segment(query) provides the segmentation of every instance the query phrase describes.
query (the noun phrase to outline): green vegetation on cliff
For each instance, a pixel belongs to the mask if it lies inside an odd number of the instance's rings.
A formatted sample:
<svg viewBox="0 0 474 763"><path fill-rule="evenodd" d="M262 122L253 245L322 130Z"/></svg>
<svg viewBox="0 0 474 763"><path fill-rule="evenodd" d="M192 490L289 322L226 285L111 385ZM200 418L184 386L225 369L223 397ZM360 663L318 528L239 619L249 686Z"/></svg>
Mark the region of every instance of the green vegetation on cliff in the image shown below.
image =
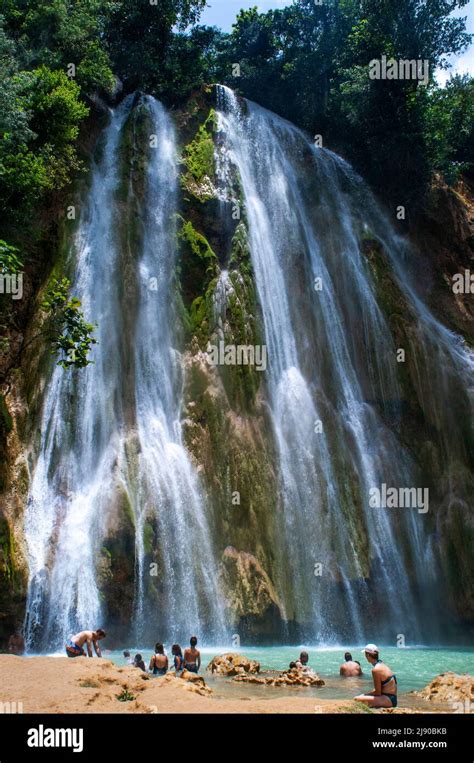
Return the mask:
<svg viewBox="0 0 474 763"><path fill-rule="evenodd" d="M196 335L201 341L205 341L208 329L212 305L213 284L218 272L218 262L217 257L204 235L195 229L192 222L179 216L178 221L180 226L178 230L178 238L180 245L180 254L177 269L177 278L184 311L184 316L185 327L191 336Z"/></svg>
<svg viewBox="0 0 474 763"><path fill-rule="evenodd" d="M184 189L194 195L201 201L213 198L214 194L213 183L215 179L214 141L213 134L215 127L215 111L212 109L204 123L200 125L197 133L193 140L184 148L182 161L188 171L181 175L181 182Z"/></svg>

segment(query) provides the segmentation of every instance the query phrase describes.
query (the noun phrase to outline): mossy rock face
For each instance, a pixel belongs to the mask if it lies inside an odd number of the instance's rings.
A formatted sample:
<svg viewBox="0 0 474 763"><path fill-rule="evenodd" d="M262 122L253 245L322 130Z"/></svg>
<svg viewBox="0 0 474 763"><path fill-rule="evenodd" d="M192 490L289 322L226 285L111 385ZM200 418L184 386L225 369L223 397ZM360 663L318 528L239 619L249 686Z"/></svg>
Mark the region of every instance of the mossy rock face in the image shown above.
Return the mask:
<svg viewBox="0 0 474 763"><path fill-rule="evenodd" d="M215 111L211 109L205 121L199 127L193 140L184 147L181 160L186 170L181 176L181 183L183 190L202 202L216 197L215 182L215 152L213 134L216 123Z"/></svg>
<svg viewBox="0 0 474 763"><path fill-rule="evenodd" d="M229 265L232 267L237 268L246 275L253 276L253 270L251 260L250 246L248 236L247 226L244 220L240 220L236 226L232 240L231 249L231 253Z"/></svg>
<svg viewBox="0 0 474 763"><path fill-rule="evenodd" d="M13 427L13 421L8 409L4 396L0 394L0 494L5 487L8 475L7 462L8 453L7 452L7 436L11 431Z"/></svg>
<svg viewBox="0 0 474 763"><path fill-rule="evenodd" d="M447 600L451 602L450 610L455 616L462 619L468 613L474 612L474 575L472 561L472 549L474 545L474 523L469 506L464 501L453 500L445 508L439 524L442 533L438 536L443 567L446 573L448 590L457 592Z"/></svg>
<svg viewBox="0 0 474 763"><path fill-rule="evenodd" d="M218 274L218 261L216 255L203 234L196 230L192 222L178 217L178 237L180 248L177 272L177 288L180 296L181 312L189 339L196 335L203 344L209 332L209 322L212 305L211 297L212 291L211 285Z"/></svg>
<svg viewBox="0 0 474 763"><path fill-rule="evenodd" d="M251 416L242 416L233 411L216 368L209 366L204 353L187 354L186 363L183 432L186 445L200 471L202 483L209 497L211 530L217 547L223 549L229 545L254 554L271 581L275 579L274 550L277 540L275 524L275 506L277 499L277 481L274 469L275 460L270 424L263 409L258 405Z"/></svg>
<svg viewBox="0 0 474 763"><path fill-rule="evenodd" d="M177 278L178 304L185 335L189 342L194 341L201 351L205 351L209 344L216 346L220 342L237 347L250 347L261 346L260 323L246 228L244 223L240 222L236 229L228 259L233 269L229 272L220 270L217 257L204 235L197 231L192 223L181 218L179 234L180 244L180 257ZM244 364L231 366L222 365L218 368L231 405L237 408L251 410L254 404L264 374L256 368L256 364Z"/></svg>
<svg viewBox="0 0 474 763"><path fill-rule="evenodd" d="M442 389L443 379L432 379L429 352L437 352L435 347L427 349L421 336L416 317L394 277L381 244L367 236L363 242L363 251L373 273L378 303L388 322L396 347L406 349L406 362L397 364L397 375L402 395L396 432L417 468L419 481L430 490L430 510L425 519L434 554L443 572L443 583L441 587L446 587L446 599L452 602L451 613L456 617L463 618L474 613L474 602L472 598L472 544L467 541L473 530L469 509L462 497L474 493L472 473L473 434L470 425L469 406L464 390L453 375L451 379L449 399L438 399L435 394L437 388ZM414 569L416 562L411 556L410 544L404 541L403 529L399 528L400 546L405 554L407 569ZM449 416L444 415L443 406L449 406Z"/></svg>
<svg viewBox="0 0 474 763"><path fill-rule="evenodd" d="M233 621L237 622L239 618L251 615L263 617L271 607L276 606L279 610L279 605L276 592L268 576L256 557L246 552L238 551L233 547L229 546L224 551L222 555L220 573L222 586Z"/></svg>
<svg viewBox="0 0 474 763"><path fill-rule="evenodd" d="M115 632L115 638L119 640L122 633L125 639L133 616L135 593L135 521L132 506L124 488L115 491L115 506L112 514L113 520L102 542L101 550L97 560L97 573L101 599L104 605L105 619L109 625Z"/></svg>
<svg viewBox="0 0 474 763"><path fill-rule="evenodd" d="M15 578L14 545L13 537L8 522L4 517L0 517L0 566L1 576L7 581L8 585L14 588Z"/></svg>
<svg viewBox="0 0 474 763"><path fill-rule="evenodd" d="M23 570L18 568L17 558L18 554L16 548L12 528L6 517L0 514L0 649L6 648L9 636L20 631L24 616L24 608L26 596L26 580Z"/></svg>
<svg viewBox="0 0 474 763"><path fill-rule="evenodd" d="M137 97L125 123L122 128L118 149L119 171L119 182L117 194L120 201L127 202L129 198L129 189L131 183L135 195L142 201L146 191L146 175L151 147L151 138L153 134L153 123L149 109L145 101L139 97Z"/></svg>
<svg viewBox="0 0 474 763"><path fill-rule="evenodd" d="M234 233L229 264L232 268L225 279L222 276L220 282L216 282L214 301L212 333L210 337L211 345L223 340L226 345L253 347L262 347L261 318L258 307L246 226L240 221ZM265 375L263 370L258 370L256 363L233 366L221 366L220 371L229 401L234 408L251 411L255 404L257 394Z"/></svg>
<svg viewBox="0 0 474 763"><path fill-rule="evenodd" d="M145 522L143 530L143 534L144 550L146 555L152 554L155 546L155 542L156 536L154 527L149 522Z"/></svg>
<svg viewBox="0 0 474 763"><path fill-rule="evenodd" d="M177 298L185 345L183 427L185 443L200 473L212 513L209 520L215 545L223 552L228 545L251 555L272 592L269 601L263 604L259 595L257 612L248 599L242 606L231 606L233 621L249 616L255 624L260 618L280 617L274 591L275 572L273 550L275 542L274 509L277 498L273 436L263 403L265 374L249 364L211 366L207 352L210 346L222 341L227 345L250 346L261 344L261 318L258 309L245 216L243 206L235 215L236 201L242 201L241 179L235 176L227 199L218 197L214 160L216 136L214 115L199 94L186 121L178 117L178 126L183 125L182 216L179 221L180 253L176 282ZM236 583L243 596L246 584L242 566L240 582Z"/></svg>

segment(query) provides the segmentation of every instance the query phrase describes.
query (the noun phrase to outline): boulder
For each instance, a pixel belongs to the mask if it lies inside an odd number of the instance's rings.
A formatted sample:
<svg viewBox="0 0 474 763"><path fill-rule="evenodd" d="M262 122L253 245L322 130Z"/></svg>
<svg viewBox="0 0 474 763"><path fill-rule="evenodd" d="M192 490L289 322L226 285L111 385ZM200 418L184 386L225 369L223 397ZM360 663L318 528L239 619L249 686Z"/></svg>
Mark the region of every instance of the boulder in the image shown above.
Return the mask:
<svg viewBox="0 0 474 763"><path fill-rule="evenodd" d="M260 665L257 661L251 660L244 656L234 653L227 653L225 654L216 656L207 666L207 670L214 674L225 676L235 676L253 674L259 673L260 669Z"/></svg>
<svg viewBox="0 0 474 763"><path fill-rule="evenodd" d="M439 675L432 680L423 690L411 692L415 695L429 701L454 705L462 704L469 708L474 701L474 676L466 674L457 674L453 672L448 672ZM471 712L467 708L464 712Z"/></svg>

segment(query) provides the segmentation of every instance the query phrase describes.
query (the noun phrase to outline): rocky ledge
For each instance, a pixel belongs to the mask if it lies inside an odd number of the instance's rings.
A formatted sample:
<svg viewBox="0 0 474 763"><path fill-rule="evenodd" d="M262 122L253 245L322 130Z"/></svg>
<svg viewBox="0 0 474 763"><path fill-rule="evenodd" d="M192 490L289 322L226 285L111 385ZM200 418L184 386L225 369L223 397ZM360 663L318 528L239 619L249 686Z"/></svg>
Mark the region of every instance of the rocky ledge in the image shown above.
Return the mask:
<svg viewBox="0 0 474 763"><path fill-rule="evenodd" d="M453 672L448 672L439 675L432 680L428 685L421 690L412 692L411 694L429 701L439 703L446 703L454 706L459 706L459 712L471 712L471 703L474 703L474 676L466 674L457 674Z"/></svg>
<svg viewBox="0 0 474 763"><path fill-rule="evenodd" d="M303 671L296 669L274 673L271 675L260 675L262 676L250 675L247 673L235 676L232 680L237 681L270 686L324 686L325 682L316 673Z"/></svg>

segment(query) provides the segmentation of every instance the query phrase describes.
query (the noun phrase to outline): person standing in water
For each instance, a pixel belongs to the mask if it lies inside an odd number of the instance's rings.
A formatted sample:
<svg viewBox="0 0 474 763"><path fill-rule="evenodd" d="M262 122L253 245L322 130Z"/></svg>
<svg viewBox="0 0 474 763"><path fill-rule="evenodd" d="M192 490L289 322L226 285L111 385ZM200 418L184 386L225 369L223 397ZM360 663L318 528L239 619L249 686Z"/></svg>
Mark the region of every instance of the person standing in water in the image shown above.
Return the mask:
<svg viewBox="0 0 474 763"><path fill-rule="evenodd" d="M396 676L391 670L379 657L379 648L374 644L368 644L363 651L367 660L372 666L372 674L374 685L374 690L365 694L359 695L354 698L357 701L362 702L371 707L378 708L383 707L388 708L393 707L397 707L397 680Z"/></svg>
<svg viewBox="0 0 474 763"><path fill-rule="evenodd" d="M102 629L98 629L94 631L83 631L71 637L65 646L67 656L72 658L80 656L86 656L83 646L86 644L89 658L93 658L92 647L93 644L97 657L101 658L102 654L98 642L106 637L106 632Z"/></svg>
<svg viewBox="0 0 474 763"><path fill-rule="evenodd" d="M201 658L199 650L196 648L197 644L197 636L192 636L190 640L190 647L186 648L184 654L184 668L189 671L194 673L198 673L201 665Z"/></svg>
<svg viewBox="0 0 474 763"><path fill-rule="evenodd" d="M172 646L172 654L174 657L174 664L175 672L177 673L182 671L184 667L184 660L181 648L177 643Z"/></svg>
<svg viewBox="0 0 474 763"><path fill-rule="evenodd" d="M340 667L340 676L345 677L356 677L362 675L362 669L359 662L353 660L350 652L346 652L344 656L345 661Z"/></svg>
<svg viewBox="0 0 474 763"><path fill-rule="evenodd" d="M162 643L157 643L155 646L155 653L152 657L150 661L149 670L153 672L153 675L157 675L162 676L166 674L168 669L168 657L164 653L164 648Z"/></svg>
<svg viewBox="0 0 474 763"><path fill-rule="evenodd" d="M296 661L295 666L298 670L305 672L313 672L309 665L309 657L306 651L301 652L298 660Z"/></svg>

